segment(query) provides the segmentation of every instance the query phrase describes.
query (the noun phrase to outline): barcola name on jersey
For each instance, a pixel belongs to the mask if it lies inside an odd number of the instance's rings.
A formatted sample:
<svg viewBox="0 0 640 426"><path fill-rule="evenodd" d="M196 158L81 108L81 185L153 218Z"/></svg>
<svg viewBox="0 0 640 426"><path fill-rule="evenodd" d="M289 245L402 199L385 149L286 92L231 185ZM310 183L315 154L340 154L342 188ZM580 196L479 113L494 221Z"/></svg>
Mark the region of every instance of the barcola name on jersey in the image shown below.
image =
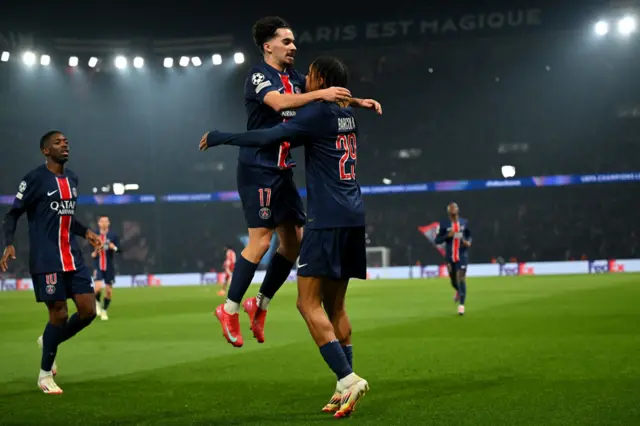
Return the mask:
<svg viewBox="0 0 640 426"><path fill-rule="evenodd" d="M57 212L59 216L73 216L75 213L76 201L70 200L63 200L61 201L55 201L51 202L50 207L53 210Z"/></svg>

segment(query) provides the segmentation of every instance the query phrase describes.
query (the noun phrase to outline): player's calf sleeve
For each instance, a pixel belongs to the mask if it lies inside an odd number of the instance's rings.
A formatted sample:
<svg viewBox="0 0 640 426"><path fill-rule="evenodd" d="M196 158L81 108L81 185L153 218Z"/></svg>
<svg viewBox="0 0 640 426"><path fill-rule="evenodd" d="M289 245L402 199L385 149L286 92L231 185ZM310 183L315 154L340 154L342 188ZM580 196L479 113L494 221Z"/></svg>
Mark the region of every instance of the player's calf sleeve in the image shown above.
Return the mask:
<svg viewBox="0 0 640 426"><path fill-rule="evenodd" d="M353 370L353 349L351 344L347 345L342 345L342 349L347 359L349 365Z"/></svg>
<svg viewBox="0 0 640 426"><path fill-rule="evenodd" d="M109 298L105 297L104 302L104 304L103 308L105 311L108 310L109 307L111 302L111 298Z"/></svg>
<svg viewBox="0 0 640 426"><path fill-rule="evenodd" d="M80 331L86 327L95 319L95 315L87 317L81 317L76 311L69 319L64 328L65 332L62 339L61 343L69 339L75 335Z"/></svg>
<svg viewBox="0 0 640 426"><path fill-rule="evenodd" d="M41 369L44 371L50 372L57 353L57 349L60 343L64 341L66 326L65 324L61 325L54 325L50 323L47 323L43 335L43 345L41 363Z"/></svg>
<svg viewBox="0 0 640 426"><path fill-rule="evenodd" d="M320 351L326 363L336 375L338 380L340 380L352 373L352 369L343 350L338 340L334 340L320 347Z"/></svg>
<svg viewBox="0 0 640 426"><path fill-rule="evenodd" d="M264 297L268 298L269 300L273 298L276 293L281 287L288 277L293 266L293 263L280 254L276 252L271 260L267 269L265 277L259 291L260 299ZM260 306L261 309L266 309L266 306Z"/></svg>
<svg viewBox="0 0 640 426"><path fill-rule="evenodd" d="M462 279L459 284L459 291L460 301L460 305L464 305L465 304L466 296L466 279Z"/></svg>
<svg viewBox="0 0 640 426"><path fill-rule="evenodd" d="M249 261L242 256L239 256L232 277L227 296L228 299L233 302L239 304L244 296L255 274L258 264L255 264Z"/></svg>

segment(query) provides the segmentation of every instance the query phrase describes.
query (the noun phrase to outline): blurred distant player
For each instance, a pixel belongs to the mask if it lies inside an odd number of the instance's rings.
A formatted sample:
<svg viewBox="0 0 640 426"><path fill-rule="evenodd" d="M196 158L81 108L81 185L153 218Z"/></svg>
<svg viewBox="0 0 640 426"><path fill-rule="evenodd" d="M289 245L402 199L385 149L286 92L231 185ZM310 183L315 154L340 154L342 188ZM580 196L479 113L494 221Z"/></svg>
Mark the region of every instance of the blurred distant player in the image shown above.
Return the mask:
<svg viewBox="0 0 640 426"><path fill-rule="evenodd" d="M218 293L218 295L222 296L226 295L227 287L231 281L236 262L236 254L234 250L227 244L224 249L225 249L225 260L223 264L224 274L224 278L221 284L222 288Z"/></svg>
<svg viewBox="0 0 640 426"><path fill-rule="evenodd" d="M46 303L50 319L38 341L42 349L41 367L37 384L45 394L61 394L62 390L53 380L58 371L55 362L58 346L89 325L96 316L93 284L89 269L84 265L82 254L73 235L78 235L87 239L94 248L101 250L101 242L98 236L75 219L75 211L77 200L78 177L64 166L69 157L69 146L67 138L60 131L50 131L40 138L40 150L46 158L46 163L29 172L19 185L15 199L3 222L3 229L5 248L0 263L0 271L5 272L8 268L8 261L15 258L14 238L17 222L23 213L27 213L30 247L30 269L36 301ZM67 298L72 298L78 311L68 318Z"/></svg>
<svg viewBox="0 0 640 426"><path fill-rule="evenodd" d="M103 250L99 251L94 250L91 255L94 260L95 280L96 308L97 315L100 315L101 320L108 320L108 316L107 311L110 305L112 298L112 290L115 283L116 270L115 269L115 253L120 252L120 247L119 238L110 229L110 219L106 216L101 216L98 222L98 234L102 244ZM103 286L105 289L105 296L102 308L100 305Z"/></svg>
<svg viewBox="0 0 640 426"><path fill-rule="evenodd" d="M297 267L298 283L298 296L297 305L325 361L337 376L338 381L334 395L322 411L335 412L335 417L344 417L351 414L356 404L369 388L367 381L356 375L352 369L351 325L345 309L345 299L348 283L351 278L366 279L365 212L360 188L356 180L357 140L356 122L348 102L317 102L299 109L295 117L274 127L237 134L212 131L206 137L208 146L227 144L243 146L268 146L290 140L293 146L305 146L306 178L308 197L308 214ZM346 86L348 78L347 67L335 58L322 57L315 60L310 67L306 83L308 93L333 86Z"/></svg>
<svg viewBox="0 0 640 426"><path fill-rule="evenodd" d="M295 164L290 155L291 141L284 140L279 143L266 146L244 146L240 148L237 169L237 185L248 227L249 240L238 259L230 285L226 302L218 307L215 312L227 341L238 348L243 345L238 316L241 301L253 279L258 264L269 249L274 230L279 237L279 246L269 265L257 297L245 300L243 307L249 316L252 332L259 343L264 342L264 326L268 304L288 277L299 252L302 229L305 219L302 202L293 179L293 168ZM255 23L252 30L254 41L263 55L263 61L252 68L246 80L244 97L247 114L247 130L271 128L296 116L296 109L313 102L321 100L332 102L348 100L351 104L380 111L380 104L372 100L351 99L350 91L344 88L327 86L323 89L312 92L305 92L305 76L293 69L296 52L295 39L289 24L280 17L265 17ZM202 138L200 148L206 150L206 137Z"/></svg>
<svg viewBox="0 0 640 426"><path fill-rule="evenodd" d="M446 244L446 255L448 270L452 285L456 291L454 300L459 303L458 310L458 315L464 315L465 311L466 289L466 275L468 263L468 250L471 246L472 242L471 232L467 220L459 217L459 209L457 204L452 202L448 205L447 210L449 216L449 220L440 222L439 228L435 241L436 244Z"/></svg>

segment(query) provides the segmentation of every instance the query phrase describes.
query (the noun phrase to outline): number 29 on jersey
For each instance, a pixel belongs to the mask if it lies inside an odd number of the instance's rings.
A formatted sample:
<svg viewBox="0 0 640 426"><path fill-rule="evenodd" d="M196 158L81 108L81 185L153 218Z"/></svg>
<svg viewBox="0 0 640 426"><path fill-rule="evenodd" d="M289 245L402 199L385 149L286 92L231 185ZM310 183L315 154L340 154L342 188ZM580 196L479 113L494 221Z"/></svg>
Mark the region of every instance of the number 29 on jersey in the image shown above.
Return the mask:
<svg viewBox="0 0 640 426"><path fill-rule="evenodd" d="M344 152L339 162L339 172L341 180L355 180L356 176L355 169L356 169L357 151L356 135L352 132L347 134L339 134L336 140L336 149Z"/></svg>

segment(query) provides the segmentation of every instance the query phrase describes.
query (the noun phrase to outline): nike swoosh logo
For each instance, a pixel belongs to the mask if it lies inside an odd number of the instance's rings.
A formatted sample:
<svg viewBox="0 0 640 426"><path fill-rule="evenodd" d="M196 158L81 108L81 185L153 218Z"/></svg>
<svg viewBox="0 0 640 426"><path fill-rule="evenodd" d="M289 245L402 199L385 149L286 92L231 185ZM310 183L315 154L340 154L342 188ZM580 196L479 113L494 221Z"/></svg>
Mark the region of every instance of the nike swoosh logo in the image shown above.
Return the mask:
<svg viewBox="0 0 640 426"><path fill-rule="evenodd" d="M57 190L53 190L55 191L47 192L47 196L50 196L56 193L57 192L59 191Z"/></svg>
<svg viewBox="0 0 640 426"><path fill-rule="evenodd" d="M306 264L300 264L298 260L297 264L297 268L299 269L307 266L309 264L304 263Z"/></svg>
<svg viewBox="0 0 640 426"><path fill-rule="evenodd" d="M229 327L225 325L225 330L228 336L231 341L231 342L235 343L238 339L238 338L233 336L230 332L228 328Z"/></svg>

